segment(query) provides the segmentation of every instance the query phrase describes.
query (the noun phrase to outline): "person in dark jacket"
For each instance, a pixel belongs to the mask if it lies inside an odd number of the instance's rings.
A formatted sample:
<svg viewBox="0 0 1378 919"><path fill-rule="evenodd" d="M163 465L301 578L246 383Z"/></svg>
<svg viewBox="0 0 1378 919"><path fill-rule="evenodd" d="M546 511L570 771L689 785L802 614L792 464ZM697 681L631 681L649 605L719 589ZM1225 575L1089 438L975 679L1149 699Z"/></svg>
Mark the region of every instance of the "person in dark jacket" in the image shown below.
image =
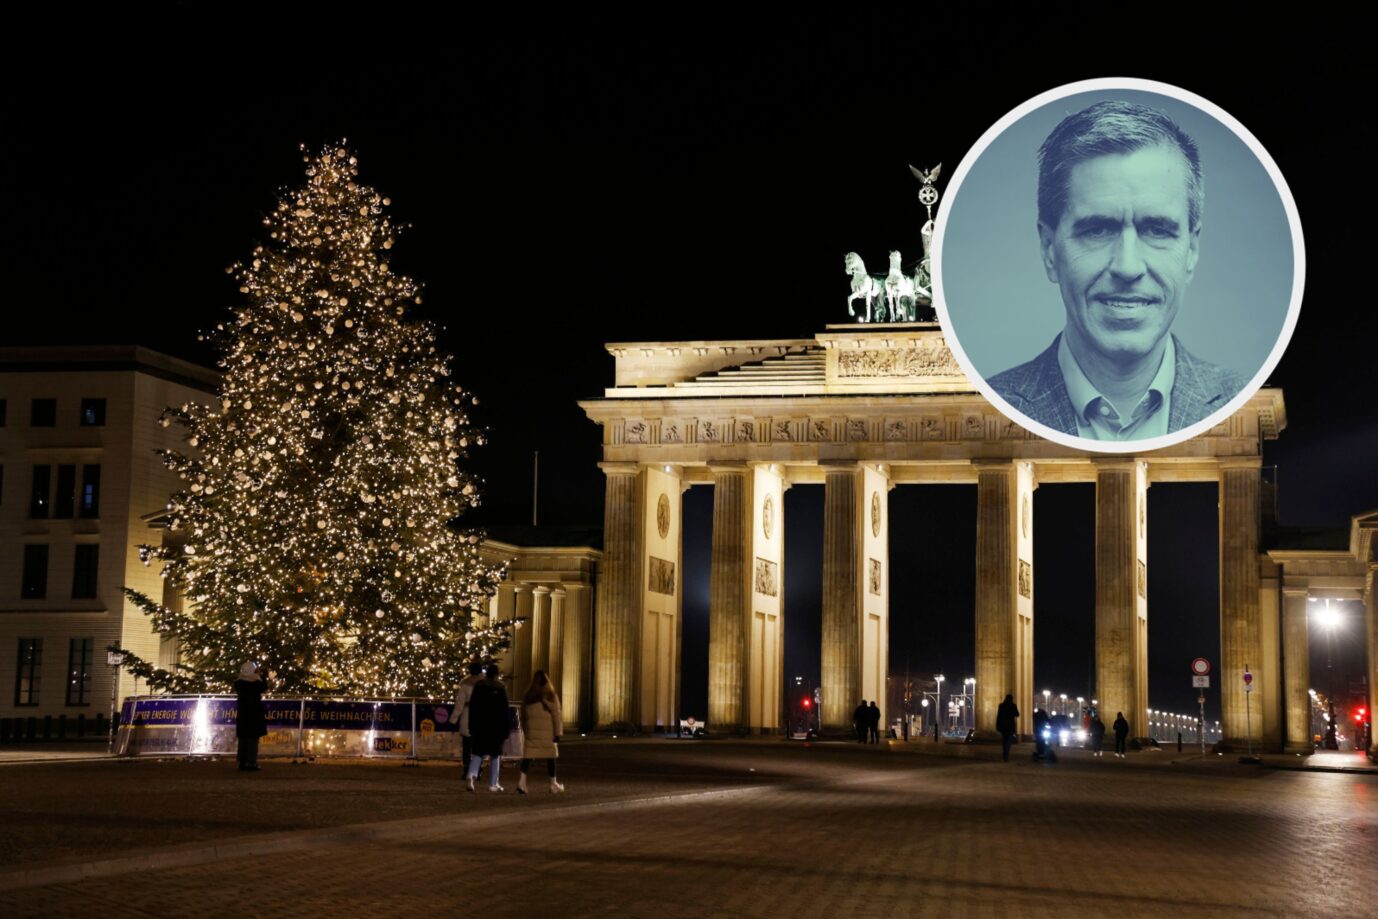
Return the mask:
<svg viewBox="0 0 1378 919"><path fill-rule="evenodd" d="M880 739L879 732L881 713L876 701L873 700L868 707L867 716L868 738L869 742L878 744Z"/></svg>
<svg viewBox="0 0 1378 919"><path fill-rule="evenodd" d="M242 665L239 677L234 684L237 700L236 734L238 741L237 759L239 771L259 771L257 757L260 738L266 735L266 722L262 700L267 685L253 662L247 662Z"/></svg>
<svg viewBox="0 0 1378 919"><path fill-rule="evenodd" d="M858 742L865 743L867 738L869 719L869 709L865 700L863 699L854 712L854 727Z"/></svg>
<svg viewBox="0 0 1378 919"><path fill-rule="evenodd" d="M503 746L511 731L508 695L499 680L500 669L495 663L486 667L484 679L473 686L469 702L469 726L471 738L471 757L467 777L467 788L473 792L485 756L490 759L489 792L500 792L504 789L499 783L499 771Z"/></svg>
<svg viewBox="0 0 1378 919"><path fill-rule="evenodd" d="M1097 757L1102 757L1103 753L1102 747L1106 730L1106 726L1097 712L1092 718L1090 730L1090 734L1092 745L1093 755Z"/></svg>
<svg viewBox="0 0 1378 919"><path fill-rule="evenodd" d="M1119 758L1125 758L1126 752L1126 742L1129 731L1129 725L1124 717L1122 712L1117 712L1117 717L1113 725L1113 729L1115 737L1115 755Z"/></svg>
<svg viewBox="0 0 1378 919"><path fill-rule="evenodd" d="M996 728L1002 738L1003 761L1008 762L1010 750L1015 736L1019 712L1011 694L1007 694L1004 700L998 707L997 711Z"/></svg>

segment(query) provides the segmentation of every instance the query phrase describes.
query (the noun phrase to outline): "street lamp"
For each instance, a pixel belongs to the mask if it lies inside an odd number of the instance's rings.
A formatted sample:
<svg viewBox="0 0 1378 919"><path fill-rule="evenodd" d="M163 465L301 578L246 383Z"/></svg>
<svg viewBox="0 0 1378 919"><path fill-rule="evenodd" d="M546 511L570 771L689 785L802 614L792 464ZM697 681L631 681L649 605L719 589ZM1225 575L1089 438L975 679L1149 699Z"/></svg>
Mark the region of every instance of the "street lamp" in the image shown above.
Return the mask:
<svg viewBox="0 0 1378 919"><path fill-rule="evenodd" d="M1067 694L1060 694L1061 708L1061 714L1065 716L1066 712L1066 708Z"/></svg>
<svg viewBox="0 0 1378 919"><path fill-rule="evenodd" d="M937 693L935 701L935 714L934 719L935 727L942 720L941 697L941 685L945 678L944 674L936 674L935 679L937 689Z"/></svg>
<svg viewBox="0 0 1378 919"><path fill-rule="evenodd" d="M1045 706L1044 708L1045 714L1048 713L1049 707L1049 699L1051 694L1050 691L1045 689L1042 694L1045 696Z"/></svg>
<svg viewBox="0 0 1378 919"><path fill-rule="evenodd" d="M1308 598L1311 603L1324 602L1324 608L1317 611L1316 622L1325 629L1327 636L1327 671L1329 703L1329 714L1326 727L1324 745L1326 749L1337 750L1339 746L1336 731L1336 720L1334 716L1334 691L1333 658L1334 632L1341 624L1341 617L1338 611L1332 609L1329 598Z"/></svg>

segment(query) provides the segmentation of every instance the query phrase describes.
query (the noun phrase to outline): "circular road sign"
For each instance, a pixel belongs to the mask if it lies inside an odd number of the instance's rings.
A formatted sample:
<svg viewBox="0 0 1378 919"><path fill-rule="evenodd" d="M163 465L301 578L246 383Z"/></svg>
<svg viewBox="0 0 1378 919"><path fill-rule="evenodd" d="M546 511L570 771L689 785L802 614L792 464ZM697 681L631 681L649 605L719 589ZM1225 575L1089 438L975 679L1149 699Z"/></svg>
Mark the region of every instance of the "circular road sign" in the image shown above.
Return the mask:
<svg viewBox="0 0 1378 919"><path fill-rule="evenodd" d="M1211 664L1207 659L1200 657L1194 659L1191 665L1192 673L1199 676L1208 675L1211 671Z"/></svg>

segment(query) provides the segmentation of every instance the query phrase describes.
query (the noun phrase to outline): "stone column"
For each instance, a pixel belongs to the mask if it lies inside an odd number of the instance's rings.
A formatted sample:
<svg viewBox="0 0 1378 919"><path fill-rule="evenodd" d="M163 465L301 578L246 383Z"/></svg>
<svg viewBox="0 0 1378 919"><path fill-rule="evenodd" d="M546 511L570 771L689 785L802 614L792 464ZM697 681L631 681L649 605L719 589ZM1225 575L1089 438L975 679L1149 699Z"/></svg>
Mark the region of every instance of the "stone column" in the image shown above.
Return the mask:
<svg viewBox="0 0 1378 919"><path fill-rule="evenodd" d="M550 623L550 587L543 585L538 585L533 588L533 596L531 630L531 658L530 671L533 676L536 670L549 671ZM524 686L517 690L525 693Z"/></svg>
<svg viewBox="0 0 1378 919"><path fill-rule="evenodd" d="M595 723L600 730L617 724L635 724L636 674L642 588L642 475L634 464L601 464L606 474L604 552L596 606L596 683L597 701Z"/></svg>
<svg viewBox="0 0 1378 919"><path fill-rule="evenodd" d="M1286 730L1284 752L1310 754L1313 750L1310 719L1309 636L1307 610L1308 591L1304 588L1284 586L1282 590L1283 604L1283 645Z"/></svg>
<svg viewBox="0 0 1378 919"><path fill-rule="evenodd" d="M1096 677L1095 692L1103 719L1109 725L1121 711L1130 725L1130 737L1147 736L1147 648L1145 623L1141 623L1141 609L1146 613L1146 564L1141 555L1140 522L1144 498L1144 466L1135 460L1117 459L1097 460L1095 549L1096 569Z"/></svg>
<svg viewBox="0 0 1378 919"><path fill-rule="evenodd" d="M508 672L510 677L509 695L518 695L525 692L532 675L532 647L534 596L532 584L518 583L515 587L515 616L518 621L513 635L512 646L513 653L511 666Z"/></svg>
<svg viewBox="0 0 1378 919"><path fill-rule="evenodd" d="M1261 660L1262 652L1258 568L1260 459L1255 458L1220 460L1219 497L1220 545L1221 667L1219 677L1222 712L1221 725L1223 742L1237 749L1246 749L1251 724L1254 750L1260 750L1262 737L1262 693L1276 692L1276 674L1268 674ZM1259 705L1245 698L1243 675L1246 665L1254 675L1254 693Z"/></svg>
<svg viewBox="0 0 1378 919"><path fill-rule="evenodd" d="M976 550L975 629L976 729L984 734L995 735L998 706L1007 694L1020 695L1016 677L1015 629L1017 625L1016 497L1018 492L1015 464L1008 460L977 460L978 494ZM1031 724L1031 712L1020 710L1025 724ZM949 687L958 685L955 673L946 680Z"/></svg>
<svg viewBox="0 0 1378 919"><path fill-rule="evenodd" d="M751 582L748 587L750 602L747 642L747 723L753 733L773 733L780 729L782 669L784 569L783 502L784 483L779 468L773 464L757 464L750 468L751 493L745 571Z"/></svg>
<svg viewBox="0 0 1378 919"><path fill-rule="evenodd" d="M859 647L858 518L858 467L850 465L825 466L825 506L823 564L821 691L823 730L828 731L851 731L852 714L860 699Z"/></svg>
<svg viewBox="0 0 1378 919"><path fill-rule="evenodd" d="M565 616L564 612L565 600L567 595L565 589L557 587L550 592L549 650L546 668L552 685L560 695L562 706L564 703L563 686L564 622Z"/></svg>
<svg viewBox="0 0 1378 919"><path fill-rule="evenodd" d="M1369 695L1367 704L1370 723L1374 722L1374 708L1378 701L1378 540L1373 540L1371 544L1364 589L1364 597L1366 617L1368 682ZM1378 732L1374 732L1374 736L1370 738L1370 752L1378 751Z"/></svg>
<svg viewBox="0 0 1378 919"><path fill-rule="evenodd" d="M750 546L748 469L744 466L711 466L714 477L714 499L711 561L708 714L709 730L732 731L747 725L747 626L750 613L745 586L748 582L746 555Z"/></svg>
<svg viewBox="0 0 1378 919"><path fill-rule="evenodd" d="M571 584L566 587L569 593L564 624L562 690L561 700L566 719L580 726L598 723L597 714L592 711L593 699L591 695L594 668L593 653L593 608L594 591L584 584ZM596 578L595 583L601 583L601 576Z"/></svg>

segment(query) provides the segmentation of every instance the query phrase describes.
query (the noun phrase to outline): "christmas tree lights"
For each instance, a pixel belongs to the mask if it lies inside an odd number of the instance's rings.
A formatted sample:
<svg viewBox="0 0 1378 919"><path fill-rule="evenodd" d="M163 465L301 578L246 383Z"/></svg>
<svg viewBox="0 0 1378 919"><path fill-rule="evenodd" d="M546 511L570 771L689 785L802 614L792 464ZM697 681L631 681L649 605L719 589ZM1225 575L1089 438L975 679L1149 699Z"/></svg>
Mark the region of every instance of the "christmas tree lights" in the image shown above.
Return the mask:
<svg viewBox="0 0 1378 919"><path fill-rule="evenodd" d="M180 642L177 667L160 669L124 649L126 667L158 690L197 692L227 690L246 660L276 673L274 692L446 697L470 659L490 659L508 642L507 623L488 623L485 610L502 572L479 560L480 533L456 528L455 519L479 502L478 484L460 464L485 437L469 418L477 398L449 380L451 357L436 350L434 327L406 316L422 300L417 282L392 270L388 260L402 229L384 214L391 201L357 181L357 159L341 144L316 154L305 153L307 185L281 194L275 210L263 218L268 240L228 271L238 279L242 303L211 334L224 376L215 402L170 407L159 421L184 428L188 450L162 450L162 460L184 483L168 504L164 543L139 547L145 564L162 563L162 575L184 600L180 611L127 588L125 594L151 617L155 630Z"/></svg>

